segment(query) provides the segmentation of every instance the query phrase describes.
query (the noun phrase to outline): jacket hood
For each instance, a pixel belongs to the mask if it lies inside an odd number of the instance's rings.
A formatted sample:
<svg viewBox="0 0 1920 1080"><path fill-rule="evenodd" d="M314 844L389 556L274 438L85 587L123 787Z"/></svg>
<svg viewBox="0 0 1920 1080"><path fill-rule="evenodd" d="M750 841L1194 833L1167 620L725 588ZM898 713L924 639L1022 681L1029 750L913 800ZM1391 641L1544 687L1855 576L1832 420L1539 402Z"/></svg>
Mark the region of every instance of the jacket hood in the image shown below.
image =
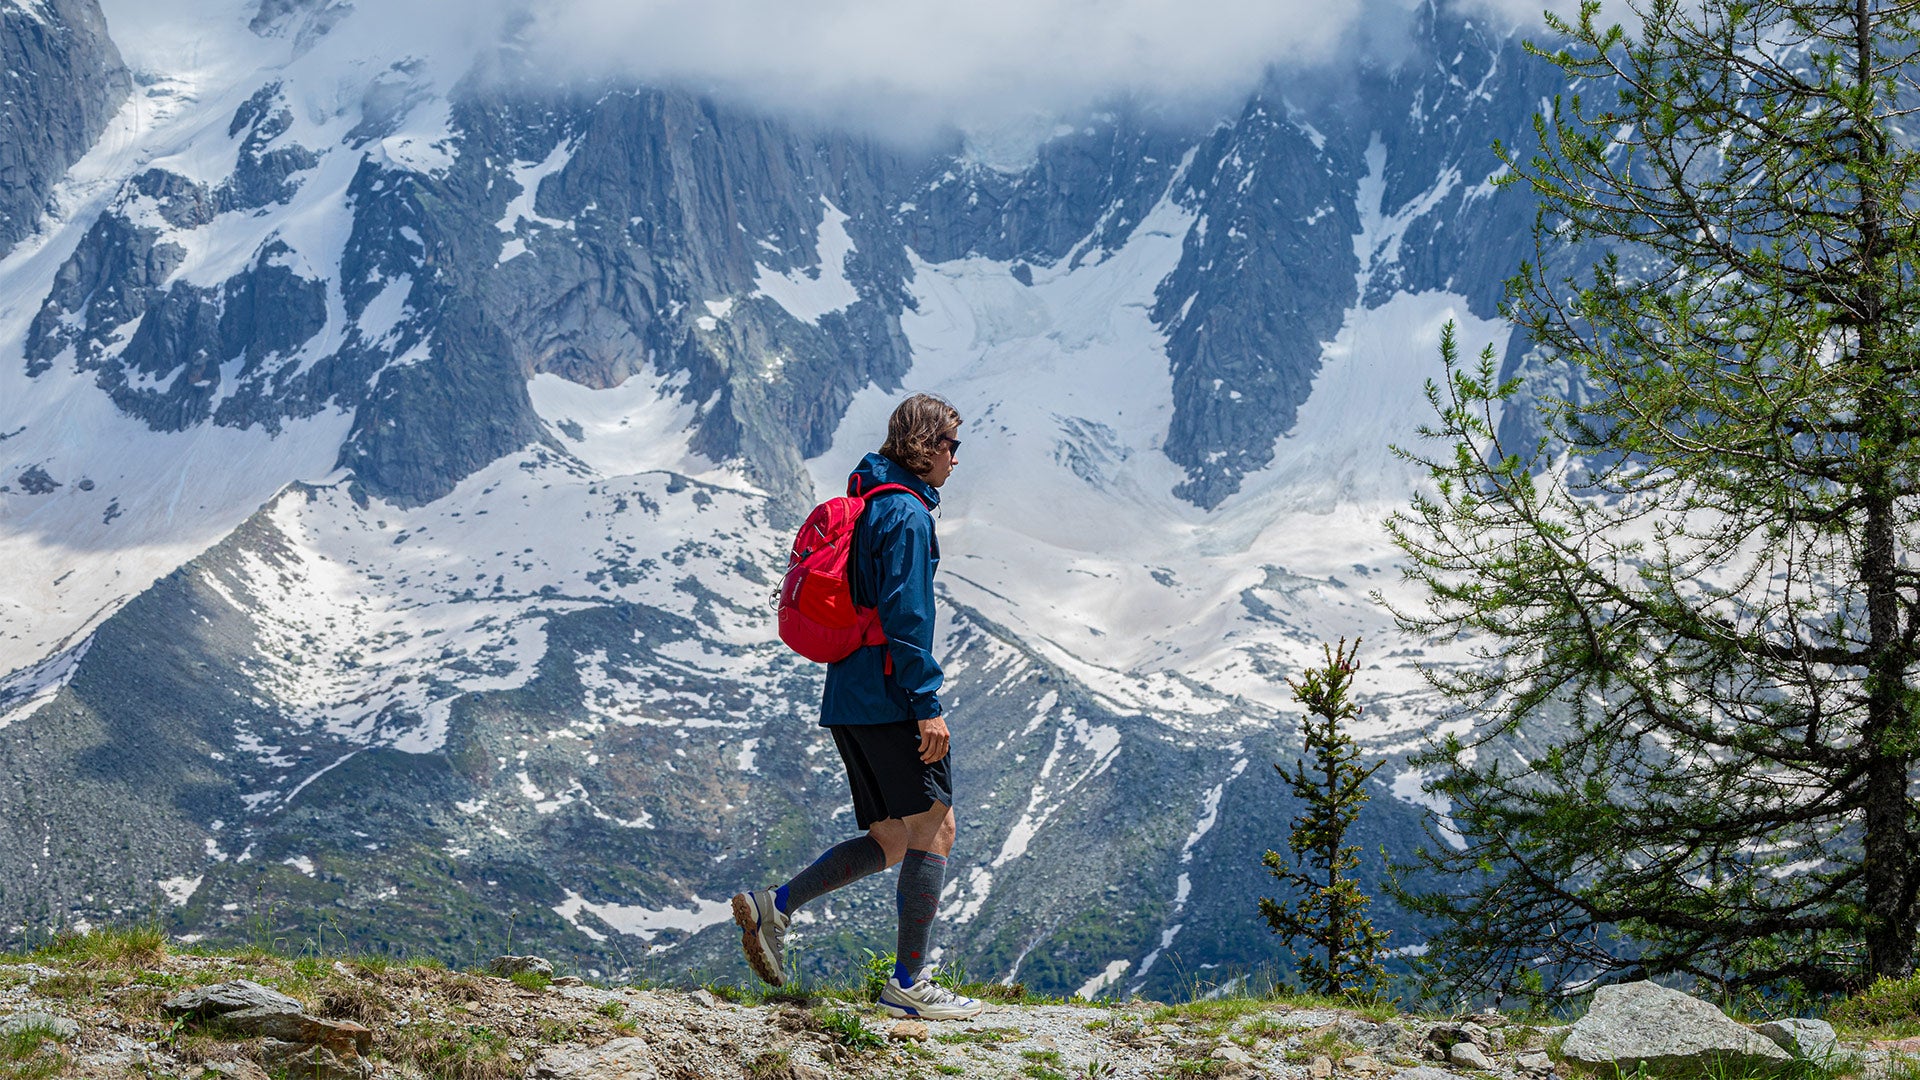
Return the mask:
<svg viewBox="0 0 1920 1080"><path fill-rule="evenodd" d="M869 490L881 484L898 484L910 488L921 496L929 507L937 507L939 503L939 491L898 463L876 452L869 452L850 475L848 482L848 494Z"/></svg>

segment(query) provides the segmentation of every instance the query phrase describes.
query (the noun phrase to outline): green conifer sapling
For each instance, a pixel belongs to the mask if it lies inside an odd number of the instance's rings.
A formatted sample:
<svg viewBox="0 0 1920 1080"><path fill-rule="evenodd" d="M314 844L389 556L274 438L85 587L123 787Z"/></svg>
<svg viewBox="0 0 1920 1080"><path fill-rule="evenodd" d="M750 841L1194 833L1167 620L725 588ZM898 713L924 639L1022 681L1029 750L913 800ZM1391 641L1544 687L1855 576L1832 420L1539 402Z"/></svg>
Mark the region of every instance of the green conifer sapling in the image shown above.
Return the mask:
<svg viewBox="0 0 1920 1080"><path fill-rule="evenodd" d="M1372 900L1347 873L1359 864L1359 846L1345 844L1346 833L1369 798L1364 784L1384 762L1361 766L1357 744L1342 728L1362 711L1350 698L1359 639L1350 648L1343 637L1336 648L1323 647L1325 664L1304 671L1299 681L1288 680L1297 701L1307 708L1301 724L1305 746L1291 773L1279 763L1274 767L1305 806L1291 823L1289 864L1276 851L1267 850L1261 862L1296 897L1290 903L1261 897L1258 910L1275 934L1281 935L1298 960L1298 976L1307 989L1333 997L1371 993L1386 975L1377 957L1389 933L1375 929L1365 913Z"/></svg>

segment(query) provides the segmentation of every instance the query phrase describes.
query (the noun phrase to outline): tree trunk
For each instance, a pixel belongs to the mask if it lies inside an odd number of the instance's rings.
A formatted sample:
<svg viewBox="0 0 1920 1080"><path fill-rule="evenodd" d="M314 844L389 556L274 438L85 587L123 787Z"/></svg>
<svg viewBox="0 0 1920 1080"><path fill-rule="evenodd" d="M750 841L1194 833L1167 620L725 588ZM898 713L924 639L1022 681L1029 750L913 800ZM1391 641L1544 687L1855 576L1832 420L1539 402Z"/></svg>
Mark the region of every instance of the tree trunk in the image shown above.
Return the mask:
<svg viewBox="0 0 1920 1080"><path fill-rule="evenodd" d="M1895 572L1897 564L1892 500L1882 490L1868 496L1862 567L1867 589L1868 620L1873 661L1868 674L1868 714L1862 742L1868 758L1864 804L1864 891L1869 920L1865 935L1870 973L1876 977L1905 978L1913 973L1916 930L1914 896L1915 892L1908 796L1911 732L1906 715L1906 651L1899 636Z"/></svg>
<svg viewBox="0 0 1920 1080"><path fill-rule="evenodd" d="M1912 725L1906 716L1908 650L1900 635L1896 511L1893 482L1885 466L1869 463L1863 478L1864 528L1860 570L1866 592L1870 652L1866 686L1868 700L1862 747L1868 757L1864 803L1863 881L1868 921L1865 937L1870 973L1876 977L1906 978L1914 972L1915 923L1913 845L1910 837L1908 795ZM1860 165L1860 230L1859 361L1868 377L1859 403L1864 451L1881 456L1908 437L1895 410L1888 408L1886 348L1878 330L1889 317L1879 278L1887 244L1876 173L1880 166L1871 117L1859 117L1855 154ZM1872 15L1869 0L1854 0L1856 78L1862 89L1872 85L1875 58Z"/></svg>

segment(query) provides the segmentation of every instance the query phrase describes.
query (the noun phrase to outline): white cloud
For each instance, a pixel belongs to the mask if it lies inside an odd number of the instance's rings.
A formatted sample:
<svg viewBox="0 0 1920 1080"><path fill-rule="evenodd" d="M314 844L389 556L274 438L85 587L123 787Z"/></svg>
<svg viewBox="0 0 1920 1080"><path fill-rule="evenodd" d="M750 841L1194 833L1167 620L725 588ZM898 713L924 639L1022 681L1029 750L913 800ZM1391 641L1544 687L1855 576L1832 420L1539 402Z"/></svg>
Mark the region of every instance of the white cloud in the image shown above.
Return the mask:
<svg viewBox="0 0 1920 1080"><path fill-rule="evenodd" d="M1155 112L1209 118L1237 108L1272 68L1306 88L1324 82L1319 71L1349 69L1360 56L1391 61L1403 52L1423 0L566 0L465 0L459 18L449 18L447 0L383 0L359 5L322 42L307 66L345 65L334 99L307 101L319 114L350 106L369 76L397 57L427 57L433 81L443 90L510 25L537 69L561 81L604 78L690 88L758 110L915 138L957 127L976 133L1043 139L1056 119L1072 120L1121 99ZM114 38L133 66L163 70L195 86L220 84L224 69L253 68L264 51L294 47L322 0L294 6L268 44L243 29L261 0L102 0ZM1438 0L1443 6L1476 18L1537 27L1540 8L1570 9L1578 0Z"/></svg>
<svg viewBox="0 0 1920 1080"><path fill-rule="evenodd" d="M539 6L526 33L544 68L690 86L754 106L911 133L942 125L994 130L1029 122L1036 116L1073 116L1121 97L1169 110L1232 108L1276 65L1283 68L1341 64L1356 53L1393 54L1424 0L861 0L574 0ZM1504 22L1536 15L1543 0L1462 0Z"/></svg>

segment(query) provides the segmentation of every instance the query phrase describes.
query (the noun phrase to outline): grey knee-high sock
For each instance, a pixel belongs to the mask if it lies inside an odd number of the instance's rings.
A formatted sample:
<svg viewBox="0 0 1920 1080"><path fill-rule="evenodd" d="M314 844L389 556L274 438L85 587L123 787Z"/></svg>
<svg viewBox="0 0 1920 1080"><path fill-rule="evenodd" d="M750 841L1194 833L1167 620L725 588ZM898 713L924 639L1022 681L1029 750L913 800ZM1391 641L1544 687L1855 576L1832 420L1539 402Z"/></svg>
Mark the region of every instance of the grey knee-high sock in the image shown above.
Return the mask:
<svg viewBox="0 0 1920 1080"><path fill-rule="evenodd" d="M883 848L868 834L832 847L786 884L776 889L776 904L783 913L791 913L810 900L885 868L886 858Z"/></svg>
<svg viewBox="0 0 1920 1080"><path fill-rule="evenodd" d="M909 848L901 864L897 888L898 921L895 978L903 987L913 985L924 968L947 863L946 856Z"/></svg>

